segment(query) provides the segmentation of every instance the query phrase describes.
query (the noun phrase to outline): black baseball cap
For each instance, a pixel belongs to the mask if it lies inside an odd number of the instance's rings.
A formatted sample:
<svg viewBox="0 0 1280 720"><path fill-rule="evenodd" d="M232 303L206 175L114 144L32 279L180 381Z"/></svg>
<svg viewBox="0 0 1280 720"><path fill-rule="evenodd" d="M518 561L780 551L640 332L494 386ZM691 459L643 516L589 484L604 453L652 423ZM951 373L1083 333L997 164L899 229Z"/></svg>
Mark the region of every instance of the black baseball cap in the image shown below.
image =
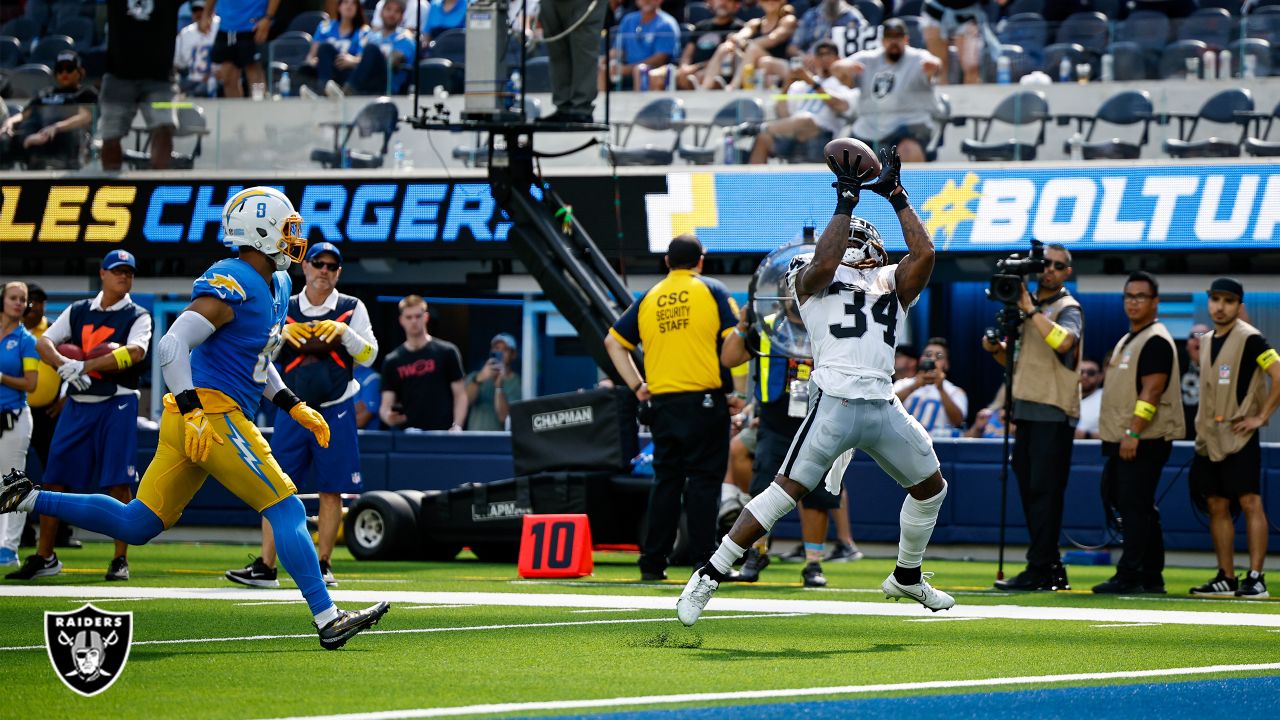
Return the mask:
<svg viewBox="0 0 1280 720"><path fill-rule="evenodd" d="M1214 293L1226 293L1235 295L1242 302L1244 298L1244 290L1242 284L1233 278L1223 277L1216 279L1212 282L1208 291L1210 295Z"/></svg>
<svg viewBox="0 0 1280 720"><path fill-rule="evenodd" d="M76 51L67 49L62 51L57 54L54 66L55 70L69 67L72 69L80 69L82 65L80 57Z"/></svg>

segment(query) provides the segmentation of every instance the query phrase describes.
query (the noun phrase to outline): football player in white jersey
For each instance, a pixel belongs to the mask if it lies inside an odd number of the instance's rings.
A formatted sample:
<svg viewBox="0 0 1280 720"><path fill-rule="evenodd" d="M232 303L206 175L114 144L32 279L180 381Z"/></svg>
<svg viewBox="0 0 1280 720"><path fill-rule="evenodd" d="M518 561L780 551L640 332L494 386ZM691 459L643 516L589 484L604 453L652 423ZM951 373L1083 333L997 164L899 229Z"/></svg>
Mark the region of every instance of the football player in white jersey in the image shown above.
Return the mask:
<svg viewBox="0 0 1280 720"><path fill-rule="evenodd" d="M881 150L882 172L865 186L859 183L860 158L828 156L828 164L836 175L837 206L812 255L794 260L790 281L812 341L815 361L809 411L773 483L746 506L708 564L696 569L677 602L677 614L683 625L693 625L738 558L821 482L836 458L853 447L866 453L907 491L900 516L901 532L897 565L880 587L888 598L913 600L936 612L954 606L953 597L932 587L919 567L948 489L927 431L907 413L892 390L896 336L910 307L928 283L934 264L934 246L899 181L901 164L896 148ZM851 214L864 187L886 198L897 213L909 253L897 265L890 265L875 226Z"/></svg>

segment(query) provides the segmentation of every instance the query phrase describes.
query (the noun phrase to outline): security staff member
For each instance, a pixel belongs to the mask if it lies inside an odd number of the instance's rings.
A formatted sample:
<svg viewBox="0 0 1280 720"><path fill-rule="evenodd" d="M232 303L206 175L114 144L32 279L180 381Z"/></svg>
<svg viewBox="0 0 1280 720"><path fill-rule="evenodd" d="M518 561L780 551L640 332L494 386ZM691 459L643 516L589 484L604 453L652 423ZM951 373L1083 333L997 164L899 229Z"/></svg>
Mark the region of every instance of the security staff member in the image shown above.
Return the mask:
<svg viewBox="0 0 1280 720"><path fill-rule="evenodd" d="M669 275L644 294L624 312L605 339L605 347L621 377L640 402L651 401L653 410L654 471L656 482L650 496L646 531L639 564L644 580L664 579L683 504L687 517L690 559L696 568L708 561L714 549L716 517L721 484L727 467L729 446L729 411L719 359L719 342L738 323L737 307L722 282L702 276L703 247L692 234L673 238L665 257ZM643 344L646 381L637 370L630 351Z"/></svg>
<svg viewBox="0 0 1280 720"><path fill-rule="evenodd" d="M327 447L320 446L313 432L302 426L287 413L277 413L271 451L285 473L299 485L313 481L319 497L318 555L322 579L330 586L337 586L330 563L342 512L341 493L360 493L362 486L355 401L361 385L354 379L354 367L372 365L379 348L363 301L335 290L341 274L342 256L335 244L324 242L311 246L304 259L305 290L291 297L282 334L285 340L276 359L286 386L310 407L318 408L331 430ZM269 522L263 517L262 555L247 567L225 572L227 580L256 587L277 587L276 550Z"/></svg>
<svg viewBox="0 0 1280 720"><path fill-rule="evenodd" d="M1159 301L1157 279L1143 271L1131 273L1124 287L1124 310L1130 321L1130 331L1120 339L1111 353L1101 402L1100 433L1105 461L1102 478L1103 496L1111 501L1120 515L1123 531L1123 552L1113 578L1092 588L1094 594L1165 593L1163 580L1164 550L1160 520L1155 497L1160 475L1172 449L1172 441L1184 437L1185 423L1181 402L1178 361L1173 338L1165 326L1157 320Z"/></svg>
<svg viewBox="0 0 1280 720"><path fill-rule="evenodd" d="M1014 417L1017 427L1013 451L1013 469L1017 478L1030 541L1025 570L1014 577L994 583L998 589L1020 591L1071 589L1059 552L1059 539L1075 429L1080 413L1080 389L1079 366L1083 351L1083 316L1080 305L1062 285L1073 275L1071 255L1064 246L1056 244L1045 247L1046 266L1041 274L1034 300L1024 286L1018 305L1024 318L1015 338L1013 385ZM1008 363L1007 341L993 343L984 337L983 346L1002 366Z"/></svg>
<svg viewBox="0 0 1280 720"><path fill-rule="evenodd" d="M1268 594L1262 569L1267 549L1268 521L1260 494L1261 452L1258 430L1280 406L1280 357L1256 328L1239 318L1244 302L1244 287L1232 278L1218 278L1209 286L1209 311L1215 331L1199 343L1199 367L1213 370L1201 378L1197 416L1196 454L1191 464L1190 479L1193 499L1209 510L1211 533L1219 565L1217 577L1189 591L1195 595L1267 598ZM1230 511L1234 501L1245 513L1250 560L1249 571L1241 583L1234 571L1234 522ZM1271 386L1267 392L1265 376L1270 376Z"/></svg>
<svg viewBox="0 0 1280 720"><path fill-rule="evenodd" d="M125 504L132 500L132 485L136 480L138 387L152 331L152 317L129 297L137 264L132 254L124 250L112 250L103 258L99 273L102 289L95 298L73 302L36 342L39 354L69 385L66 404L58 416L44 477L43 488L54 491L99 489ZM60 574L62 565L53 551L58 519L42 515L37 553L27 558L23 567L5 577L24 580ZM126 543L116 540L114 557L105 576L107 580L129 580ZM78 347L85 361L63 356L57 348L67 342ZM96 356L94 349L109 342L120 346L112 351Z"/></svg>
<svg viewBox="0 0 1280 720"><path fill-rule="evenodd" d="M775 351L772 337L806 333L793 299L782 300L784 310L760 319L769 332L761 333L747 320L751 309L744 309L741 320L724 340L720 362L726 367L735 367L756 356L755 389L759 422L750 493L753 497L764 491L776 476L807 412L809 376L813 368L813 358L790 357ZM801 575L805 587L825 587L827 582L821 567L828 525L828 512L840 508L840 498L822 485L805 497L801 505L801 525L806 563ZM767 536L753 546L744 557L742 570L737 577L739 581L754 582L769 563Z"/></svg>

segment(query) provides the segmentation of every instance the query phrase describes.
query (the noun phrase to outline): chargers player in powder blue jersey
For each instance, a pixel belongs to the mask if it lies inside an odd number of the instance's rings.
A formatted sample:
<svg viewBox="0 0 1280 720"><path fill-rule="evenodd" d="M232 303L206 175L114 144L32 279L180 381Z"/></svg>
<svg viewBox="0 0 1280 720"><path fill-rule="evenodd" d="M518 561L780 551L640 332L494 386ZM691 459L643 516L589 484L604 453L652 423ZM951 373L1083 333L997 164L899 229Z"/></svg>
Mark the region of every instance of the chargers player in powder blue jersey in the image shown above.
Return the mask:
<svg viewBox="0 0 1280 720"><path fill-rule="evenodd" d="M376 624L390 607L385 601L359 612L340 611L333 603L321 577L318 557L305 523L305 511L290 478L281 470L264 438L250 419L263 395L313 434L320 446L328 445L329 429L323 417L286 388L271 360L278 346L292 287L285 269L302 259L308 242L299 235L301 221L287 197L273 188L253 187L230 198L222 213L224 242L239 251L237 258L217 262L194 283L191 303L160 341L157 355L166 384L173 393L165 396L158 449L140 484L136 498L127 504L103 495L72 495L41 490L20 471L11 472L0 484L0 513L37 511L138 546L174 524L209 474L270 522L280 559L309 604L324 649L338 649L357 633Z"/></svg>

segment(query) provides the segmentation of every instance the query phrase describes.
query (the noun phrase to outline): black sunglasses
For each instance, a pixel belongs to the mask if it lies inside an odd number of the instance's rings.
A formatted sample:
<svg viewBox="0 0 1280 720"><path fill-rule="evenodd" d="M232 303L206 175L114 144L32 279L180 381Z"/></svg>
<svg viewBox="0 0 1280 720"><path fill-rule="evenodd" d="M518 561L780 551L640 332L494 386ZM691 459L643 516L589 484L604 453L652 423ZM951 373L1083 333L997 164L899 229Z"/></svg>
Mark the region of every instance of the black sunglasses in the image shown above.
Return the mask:
<svg viewBox="0 0 1280 720"><path fill-rule="evenodd" d="M73 73L78 72L80 68L78 66L71 64L59 64L54 67L54 72L58 74L67 73Z"/></svg>
<svg viewBox="0 0 1280 720"><path fill-rule="evenodd" d="M1046 261L1046 267L1051 267L1059 271L1064 271L1071 266L1061 261Z"/></svg>
<svg viewBox="0 0 1280 720"><path fill-rule="evenodd" d="M334 262L327 262L319 260L313 260L311 262L312 266L318 269L327 269L336 273L341 267L340 263Z"/></svg>

